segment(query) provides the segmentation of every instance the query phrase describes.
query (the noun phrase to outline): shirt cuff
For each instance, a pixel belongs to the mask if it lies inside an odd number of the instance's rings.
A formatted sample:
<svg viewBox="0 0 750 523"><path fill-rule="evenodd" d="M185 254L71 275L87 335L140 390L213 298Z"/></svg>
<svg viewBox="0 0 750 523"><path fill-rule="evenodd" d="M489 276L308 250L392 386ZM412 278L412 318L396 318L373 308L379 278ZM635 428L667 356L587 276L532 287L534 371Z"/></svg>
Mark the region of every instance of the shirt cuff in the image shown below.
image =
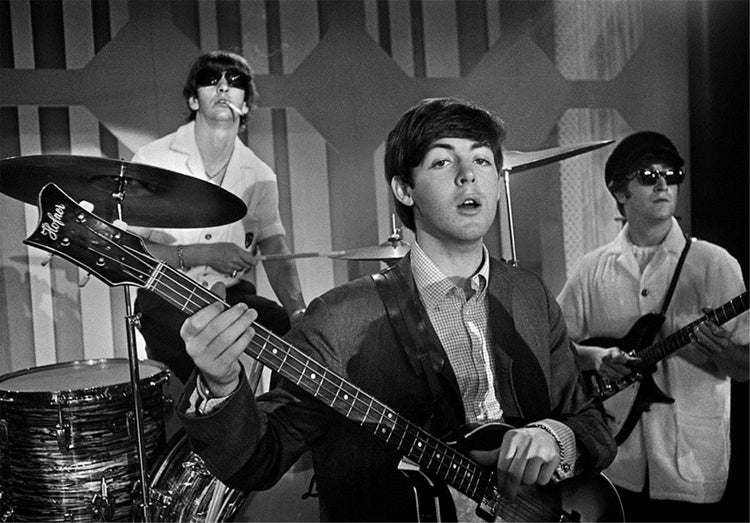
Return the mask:
<svg viewBox="0 0 750 523"><path fill-rule="evenodd" d="M551 419L545 419L525 426L530 427L539 428L549 433L555 440L558 446L560 453L560 462L553 475L553 481L560 481L571 477L575 475L575 465L577 461L578 454L575 436L571 428L559 421Z"/></svg>
<svg viewBox="0 0 750 523"><path fill-rule="evenodd" d="M215 411L234 395L240 384L238 384L237 388L228 395L220 397L214 397L204 383L202 376L199 373L196 377L196 386L189 398L189 406L185 414L195 416L203 416Z"/></svg>

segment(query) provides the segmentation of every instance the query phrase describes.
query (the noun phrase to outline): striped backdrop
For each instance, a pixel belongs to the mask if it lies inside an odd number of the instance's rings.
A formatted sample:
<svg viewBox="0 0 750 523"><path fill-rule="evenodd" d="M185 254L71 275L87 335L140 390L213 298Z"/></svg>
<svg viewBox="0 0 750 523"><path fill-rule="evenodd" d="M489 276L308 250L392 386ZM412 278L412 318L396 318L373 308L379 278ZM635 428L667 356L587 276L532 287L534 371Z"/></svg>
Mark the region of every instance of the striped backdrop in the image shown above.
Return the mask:
<svg viewBox="0 0 750 523"><path fill-rule="evenodd" d="M401 113L423 97L453 95L469 98L499 113L509 127L508 148L524 151L625 135L630 129L650 128L670 133L683 151L687 149L687 63L684 7L678 2L639 2L630 0L535 2L483 0L0 0L0 157L41 154L66 154L129 159L138 147L177 128L187 114L180 92L189 62L200 53L222 47L242 52L256 72L260 99L241 138L278 173L282 217L293 251L328 251L377 245L391 234L392 208L382 169L383 139ZM91 279L69 263L22 244L37 222L37 209L0 194L0 373L76 359L126 356L124 291ZM519 174L511 182L519 263L541 273L555 293L580 254L612 238L615 209L601 183L601 170L608 148L595 154ZM297 261L307 301L331 287L381 267L375 262L345 262L321 258ZM506 212L502 204L499 220L487 240L493 254L509 256ZM261 294L273 296L261 267L257 279Z"/></svg>

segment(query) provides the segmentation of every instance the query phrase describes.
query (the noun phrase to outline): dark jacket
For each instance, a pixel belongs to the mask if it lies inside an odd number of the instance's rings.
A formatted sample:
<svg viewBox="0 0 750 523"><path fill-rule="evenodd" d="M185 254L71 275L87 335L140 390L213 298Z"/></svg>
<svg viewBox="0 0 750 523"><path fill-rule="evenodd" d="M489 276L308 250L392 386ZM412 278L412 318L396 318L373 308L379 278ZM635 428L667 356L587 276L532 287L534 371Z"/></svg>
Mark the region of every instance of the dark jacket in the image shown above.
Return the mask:
<svg viewBox="0 0 750 523"><path fill-rule="evenodd" d="M255 402L247 382L219 410L202 417L184 416L188 396L194 387L194 376L187 386L178 410L195 451L204 458L210 470L230 487L257 490L271 487L306 450L311 449L320 498L321 519L402 521L414 518L414 498L409 481L397 470L400 454L358 424L344 418L285 379ZM492 259L490 273L490 319L497 374L496 391L508 423L518 426L544 418L555 418L567 424L574 431L582 462L590 469L601 470L611 462L617 450L601 414L580 388L579 375L560 309L537 275ZM464 413L456 379L442 347L438 347L438 401L434 401L424 373L416 370L398 341L372 278L367 276L335 288L312 302L300 326L287 335L285 340L408 419L440 437L464 423ZM397 267L413 283L408 256Z"/></svg>

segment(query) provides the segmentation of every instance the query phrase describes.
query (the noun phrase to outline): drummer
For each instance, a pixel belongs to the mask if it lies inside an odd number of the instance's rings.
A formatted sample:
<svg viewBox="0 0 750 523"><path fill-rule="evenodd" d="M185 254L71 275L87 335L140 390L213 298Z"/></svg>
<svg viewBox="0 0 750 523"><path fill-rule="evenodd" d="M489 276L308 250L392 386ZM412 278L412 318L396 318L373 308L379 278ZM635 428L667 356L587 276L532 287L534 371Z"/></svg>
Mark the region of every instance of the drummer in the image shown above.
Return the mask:
<svg viewBox="0 0 750 523"><path fill-rule="evenodd" d="M209 289L218 281L226 285L226 301L231 304L243 302L258 311L258 323L281 336L304 314L305 304L294 259L269 262L264 267L272 288L282 305L257 295L252 273L258 251L264 255L290 253L278 208L277 174L237 137L257 96L251 68L243 57L231 52L219 50L198 56L190 67L183 93L189 112L186 123L174 132L141 147L131 161L156 166L213 183L241 198L248 207L246 217L234 224L198 229L131 228L144 238L150 252L169 265L184 272ZM186 316L149 291L141 289L138 294L134 309L141 314L141 328L148 356L166 364L184 383L195 365L185 352L179 329Z"/></svg>

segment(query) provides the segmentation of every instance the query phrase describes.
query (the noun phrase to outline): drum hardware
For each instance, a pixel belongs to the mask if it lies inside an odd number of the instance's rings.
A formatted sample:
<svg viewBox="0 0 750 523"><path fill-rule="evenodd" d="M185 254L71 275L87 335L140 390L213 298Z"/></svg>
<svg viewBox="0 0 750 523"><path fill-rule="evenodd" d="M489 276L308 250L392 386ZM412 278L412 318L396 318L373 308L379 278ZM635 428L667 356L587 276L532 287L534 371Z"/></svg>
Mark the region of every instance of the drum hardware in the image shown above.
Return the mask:
<svg viewBox="0 0 750 523"><path fill-rule="evenodd" d="M137 480L137 459L133 443L135 436L128 361L123 359L70 362L28 369L0 377L0 419L8 435L0 441L0 469L6 512L13 510L12 520L28 520L103 521L133 519L132 486ZM170 375L163 365L150 361L140 361L139 366L144 377L140 383L144 417L143 431L147 460L153 463L165 444L164 402ZM64 444L60 445L58 436L61 432Z"/></svg>
<svg viewBox="0 0 750 523"><path fill-rule="evenodd" d="M99 216L109 220L124 219L120 211L127 199L127 223L132 226L170 228L203 228L231 223L244 217L248 209L241 199L214 184L168 170L147 165L100 157L65 155L33 155L12 157L0 160L0 192L31 205L36 205L39 192L47 183L52 182L79 201L89 202Z"/></svg>
<svg viewBox="0 0 750 523"><path fill-rule="evenodd" d="M351 249L347 251L336 259L356 261L372 261L395 262L399 260L409 252L410 248L410 244L402 239L401 233L401 229L396 226L395 215L391 215L392 232L386 241L376 246Z"/></svg>
<svg viewBox="0 0 750 523"><path fill-rule="evenodd" d="M58 448L61 453L68 453L70 449L70 423L63 419L62 404L58 402L57 406L58 420L55 426L55 431Z"/></svg>
<svg viewBox="0 0 750 523"><path fill-rule="evenodd" d="M87 210L96 209L100 216L124 223L123 208L127 195L128 207L127 223L134 226L172 228L188 228L216 226L234 222L245 216L247 208L239 197L215 185L195 178L152 166L104 158L67 155L38 155L13 157L0 160L0 190L7 195L27 203L35 204L41 188L52 181L80 201L85 201ZM130 288L124 285L125 317L133 408L134 431L127 420L129 434L135 433L139 465L141 492L140 512L143 522L149 522L149 497L143 431L143 419L138 358L136 351L135 331L139 323L138 315L133 315ZM66 426L61 413L55 431L60 452L66 452L70 445L70 425ZM88 275L78 285L86 285Z"/></svg>
<svg viewBox="0 0 750 523"><path fill-rule="evenodd" d="M583 144L562 146L537 151L525 152L508 150L503 152L504 162L502 170L503 183L505 191L506 208L509 226L509 235L511 254L510 264L518 265L514 229L512 206L509 179L510 175L559 161L597 149L613 143L615 140L603 140Z"/></svg>
<svg viewBox="0 0 750 523"><path fill-rule="evenodd" d="M392 215L392 231L388 239L384 242L375 246L325 252L309 252L297 253L264 255L255 257L255 261L276 261L297 258L324 257L335 259L351 261L370 261L395 262L402 258L410 249L410 244L402 239L401 233L401 229L396 226L395 219L395 215Z"/></svg>
<svg viewBox="0 0 750 523"><path fill-rule="evenodd" d="M114 495L108 491L106 479L102 476L100 486L100 492L95 494L90 502L91 510L91 516L97 521L112 521L114 513L113 507L114 505Z"/></svg>

